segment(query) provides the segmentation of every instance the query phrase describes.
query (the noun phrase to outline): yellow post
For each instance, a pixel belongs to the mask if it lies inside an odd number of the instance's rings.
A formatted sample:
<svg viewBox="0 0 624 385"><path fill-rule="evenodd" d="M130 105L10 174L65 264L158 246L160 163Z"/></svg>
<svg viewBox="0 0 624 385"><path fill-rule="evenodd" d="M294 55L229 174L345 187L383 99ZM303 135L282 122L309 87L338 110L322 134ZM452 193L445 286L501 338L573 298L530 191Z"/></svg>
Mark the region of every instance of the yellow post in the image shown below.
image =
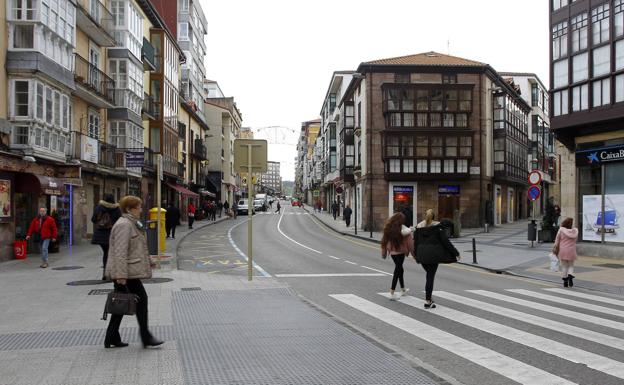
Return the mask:
<svg viewBox="0 0 624 385"><path fill-rule="evenodd" d="M149 220L160 221L156 223L160 226L158 237L159 235L159 252L161 253L165 251L166 242L165 219L166 210L161 207L159 216L159 211L157 207L155 207L149 210Z"/></svg>

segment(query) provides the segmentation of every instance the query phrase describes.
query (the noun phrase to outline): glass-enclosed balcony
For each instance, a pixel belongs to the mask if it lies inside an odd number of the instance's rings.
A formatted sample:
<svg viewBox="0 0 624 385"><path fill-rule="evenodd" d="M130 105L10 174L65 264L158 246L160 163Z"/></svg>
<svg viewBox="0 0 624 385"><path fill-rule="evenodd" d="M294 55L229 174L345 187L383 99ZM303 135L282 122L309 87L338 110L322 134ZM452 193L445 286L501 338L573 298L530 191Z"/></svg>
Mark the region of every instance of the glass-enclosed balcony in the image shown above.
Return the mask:
<svg viewBox="0 0 624 385"><path fill-rule="evenodd" d="M103 3L98 0L77 0L76 24L82 30L97 44L103 47L111 47L115 46L115 41L113 33L113 17L110 11Z"/></svg>

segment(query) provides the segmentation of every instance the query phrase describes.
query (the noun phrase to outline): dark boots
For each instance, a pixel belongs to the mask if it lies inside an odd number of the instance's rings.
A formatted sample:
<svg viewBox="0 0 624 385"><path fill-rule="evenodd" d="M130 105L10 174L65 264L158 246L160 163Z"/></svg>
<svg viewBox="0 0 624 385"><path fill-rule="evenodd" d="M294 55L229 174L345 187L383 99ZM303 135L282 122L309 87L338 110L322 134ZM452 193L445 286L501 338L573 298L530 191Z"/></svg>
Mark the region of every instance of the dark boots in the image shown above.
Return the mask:
<svg viewBox="0 0 624 385"><path fill-rule="evenodd" d="M574 286L573 282L573 278L576 278L572 275L570 273L567 277L563 278L562 277L563 282L563 286L566 287L572 287Z"/></svg>
<svg viewBox="0 0 624 385"><path fill-rule="evenodd" d="M566 278L562 278L563 282L563 286L566 287L567 287L569 286L569 282L568 277L564 277Z"/></svg>

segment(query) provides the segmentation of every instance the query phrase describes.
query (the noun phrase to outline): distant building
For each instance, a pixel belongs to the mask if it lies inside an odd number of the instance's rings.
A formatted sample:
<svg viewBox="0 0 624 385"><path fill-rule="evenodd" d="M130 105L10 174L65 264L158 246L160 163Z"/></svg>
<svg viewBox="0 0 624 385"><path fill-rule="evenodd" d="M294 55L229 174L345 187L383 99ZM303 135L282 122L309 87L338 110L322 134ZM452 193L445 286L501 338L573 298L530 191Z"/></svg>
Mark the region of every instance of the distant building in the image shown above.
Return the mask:
<svg viewBox="0 0 624 385"><path fill-rule="evenodd" d="M267 164L268 169L267 173L262 174L259 184L259 191L267 193L273 195L280 195L282 192L282 181L280 169L280 162L268 161Z"/></svg>
<svg viewBox="0 0 624 385"><path fill-rule="evenodd" d="M241 127L240 134L239 138L240 137L242 139L253 139L254 137L253 133L250 127Z"/></svg>

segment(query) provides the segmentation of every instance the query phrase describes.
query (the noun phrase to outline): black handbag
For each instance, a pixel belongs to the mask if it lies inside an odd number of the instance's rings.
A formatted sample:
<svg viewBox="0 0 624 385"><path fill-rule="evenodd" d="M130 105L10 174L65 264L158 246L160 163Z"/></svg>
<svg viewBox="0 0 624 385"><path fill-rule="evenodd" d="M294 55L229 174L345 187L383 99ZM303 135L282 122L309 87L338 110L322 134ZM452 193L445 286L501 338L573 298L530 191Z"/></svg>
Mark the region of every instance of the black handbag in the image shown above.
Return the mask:
<svg viewBox="0 0 624 385"><path fill-rule="evenodd" d="M126 292L121 292L115 291L108 293L107 299L105 305L102 320L107 320L107 314L118 315L136 315L136 308L139 298L137 295L129 293L126 287Z"/></svg>

